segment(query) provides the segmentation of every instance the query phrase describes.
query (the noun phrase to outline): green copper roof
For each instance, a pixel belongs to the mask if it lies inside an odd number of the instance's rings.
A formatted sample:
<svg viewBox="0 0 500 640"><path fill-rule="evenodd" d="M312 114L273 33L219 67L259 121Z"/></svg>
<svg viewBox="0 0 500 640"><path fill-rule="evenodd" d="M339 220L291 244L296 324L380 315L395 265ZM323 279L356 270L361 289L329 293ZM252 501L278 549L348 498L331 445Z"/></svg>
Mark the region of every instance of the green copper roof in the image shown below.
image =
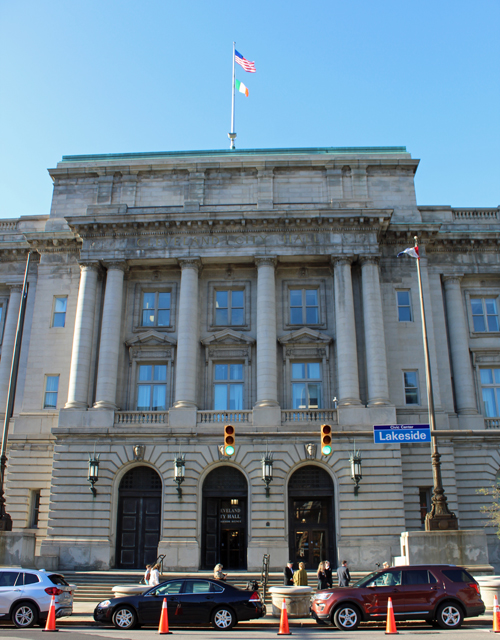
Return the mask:
<svg viewBox="0 0 500 640"><path fill-rule="evenodd" d="M141 159L151 159L185 157L218 157L264 155L302 155L339 154L398 154L407 152L405 146L389 147L330 147L308 148L288 148L254 149L216 150L186 151L156 152L130 153L101 154L93 155L73 155L63 156L62 162L94 162Z"/></svg>

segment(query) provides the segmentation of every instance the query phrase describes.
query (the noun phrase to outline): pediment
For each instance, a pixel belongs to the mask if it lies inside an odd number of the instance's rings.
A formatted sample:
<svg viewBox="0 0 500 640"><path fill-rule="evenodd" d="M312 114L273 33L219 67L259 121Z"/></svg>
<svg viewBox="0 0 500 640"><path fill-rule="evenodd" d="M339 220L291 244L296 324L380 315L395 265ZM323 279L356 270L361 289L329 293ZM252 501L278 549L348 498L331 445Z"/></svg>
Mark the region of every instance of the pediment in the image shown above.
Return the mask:
<svg viewBox="0 0 500 640"><path fill-rule="evenodd" d="M283 345L300 344L328 344L332 341L331 337L316 330L311 329L307 327L305 327L286 334L279 338L279 343Z"/></svg>
<svg viewBox="0 0 500 640"><path fill-rule="evenodd" d="M215 333L201 341L204 346L225 345L231 346L234 345L248 345L252 344L256 341L249 336L231 329L226 329Z"/></svg>
<svg viewBox="0 0 500 640"><path fill-rule="evenodd" d="M168 346L176 345L176 340L173 339L166 334L153 330L149 330L137 334L125 341L126 347L139 346L149 346L170 345Z"/></svg>

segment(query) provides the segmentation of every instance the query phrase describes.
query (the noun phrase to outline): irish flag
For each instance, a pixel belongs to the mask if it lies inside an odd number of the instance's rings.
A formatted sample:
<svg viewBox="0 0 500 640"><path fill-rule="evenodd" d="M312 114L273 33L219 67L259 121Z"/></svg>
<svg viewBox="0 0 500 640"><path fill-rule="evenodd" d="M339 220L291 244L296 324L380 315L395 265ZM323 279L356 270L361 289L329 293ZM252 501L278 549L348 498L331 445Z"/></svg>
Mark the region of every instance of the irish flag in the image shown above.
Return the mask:
<svg viewBox="0 0 500 640"><path fill-rule="evenodd" d="M235 86L238 91L242 93L247 97L249 96L249 91L247 87L241 82L239 80L235 79Z"/></svg>

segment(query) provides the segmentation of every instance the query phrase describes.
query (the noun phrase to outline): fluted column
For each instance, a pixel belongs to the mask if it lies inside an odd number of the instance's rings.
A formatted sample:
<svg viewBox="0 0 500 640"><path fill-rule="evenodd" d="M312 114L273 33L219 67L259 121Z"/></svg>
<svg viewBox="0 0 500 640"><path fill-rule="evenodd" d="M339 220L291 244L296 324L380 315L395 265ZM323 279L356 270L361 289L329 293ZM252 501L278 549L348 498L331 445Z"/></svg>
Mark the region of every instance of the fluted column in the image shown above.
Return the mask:
<svg viewBox="0 0 500 640"><path fill-rule="evenodd" d="M363 257L361 261L362 269L362 288L367 375L368 397L368 406L384 405L389 404L389 390L383 316L379 274L378 257Z"/></svg>
<svg viewBox="0 0 500 640"><path fill-rule="evenodd" d="M92 346L95 315L98 268L98 263L80 263L81 272L73 340L68 396L65 408L79 408L86 409L88 405L89 384L92 353Z"/></svg>
<svg viewBox="0 0 500 640"><path fill-rule="evenodd" d="M443 276L445 295L450 347L456 405L459 414L466 415L478 414L477 408L471 364L469 350L469 335L467 327L459 276Z"/></svg>
<svg viewBox="0 0 500 640"><path fill-rule="evenodd" d="M179 300L177 349L176 362L176 383L174 408L196 408L197 366L197 355L199 344L198 290L200 260L194 259L179 259L181 270L181 280Z"/></svg>
<svg viewBox="0 0 500 640"><path fill-rule="evenodd" d="M338 392L340 405L360 405L356 336L353 294L351 272L351 258L347 257L333 258L334 268L335 310L336 340L338 371Z"/></svg>
<svg viewBox="0 0 500 640"><path fill-rule="evenodd" d="M258 273L257 292L257 401L254 407L269 407L278 406L277 383L277 341L276 324L275 257L256 257L255 261L257 266Z"/></svg>
<svg viewBox="0 0 500 640"><path fill-rule="evenodd" d="M4 326L0 364L0 414L5 412L12 361L15 338L23 286L15 284L10 286L10 294Z"/></svg>
<svg viewBox="0 0 500 640"><path fill-rule="evenodd" d="M127 267L123 261L114 263L106 263L107 273L102 319L97 380L95 409L116 409L116 394L118 370L122 316L123 285L124 273Z"/></svg>

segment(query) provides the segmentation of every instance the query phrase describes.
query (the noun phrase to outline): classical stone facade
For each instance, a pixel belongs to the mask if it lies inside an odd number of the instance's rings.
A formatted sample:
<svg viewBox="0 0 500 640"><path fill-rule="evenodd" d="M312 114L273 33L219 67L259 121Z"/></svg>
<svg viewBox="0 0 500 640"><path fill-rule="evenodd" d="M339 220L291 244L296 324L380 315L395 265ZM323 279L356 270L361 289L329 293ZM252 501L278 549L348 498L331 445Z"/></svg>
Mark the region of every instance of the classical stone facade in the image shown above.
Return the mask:
<svg viewBox="0 0 500 640"><path fill-rule="evenodd" d="M419 530L429 501L432 476L429 444L373 444L372 425L428 423L421 321L415 260L395 257L418 236L445 493L462 529L483 529L479 488L495 483L500 466L499 210L417 206L413 180L418 164L404 148L302 149L135 154L65 157L51 173L55 187L50 215L1 221L0 303L1 317L0 403L5 404L25 257L29 248L37 253L29 275L30 286L15 410L10 429L6 496L15 531L34 530L40 565L67 568L142 567L145 561L164 553L168 569L210 568L219 560L228 568L258 568L267 552L275 569L290 559L306 561L311 568L326 555L334 564L345 558L354 569L372 569L374 564L400 555L400 533ZM356 497L348 458L354 447L361 452L363 477ZM225 423L236 427L235 455L227 458L221 448ZM95 453L100 463L95 498L87 483L88 458ZM320 454L320 424L333 426L333 454ZM265 454L273 458L273 477L267 493L262 473ZM499 566L500 558L494 533L489 530L489 560ZM174 482L174 458L184 472L183 482Z"/></svg>

